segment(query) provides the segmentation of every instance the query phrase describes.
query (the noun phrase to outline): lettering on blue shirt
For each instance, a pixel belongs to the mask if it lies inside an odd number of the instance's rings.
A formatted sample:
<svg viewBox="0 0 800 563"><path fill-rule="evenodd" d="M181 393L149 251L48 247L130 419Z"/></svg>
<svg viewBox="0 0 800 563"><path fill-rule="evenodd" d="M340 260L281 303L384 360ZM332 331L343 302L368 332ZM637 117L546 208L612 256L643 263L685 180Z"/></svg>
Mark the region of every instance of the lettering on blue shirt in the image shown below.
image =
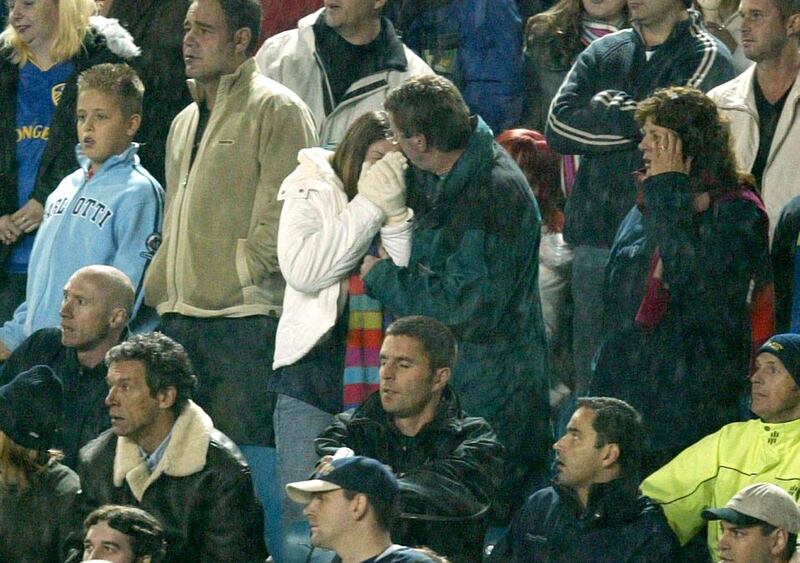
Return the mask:
<svg viewBox="0 0 800 563"><path fill-rule="evenodd" d="M20 68L17 95L16 128L17 136L16 156L18 177L17 188L17 204L20 208L27 203L33 192L42 158L49 138L51 122L67 81L73 72L75 66L69 61L56 64L46 71L39 69L34 63L29 63ZM26 273L34 238L33 234L23 235L20 242L14 246L6 266L8 273L19 274Z"/></svg>

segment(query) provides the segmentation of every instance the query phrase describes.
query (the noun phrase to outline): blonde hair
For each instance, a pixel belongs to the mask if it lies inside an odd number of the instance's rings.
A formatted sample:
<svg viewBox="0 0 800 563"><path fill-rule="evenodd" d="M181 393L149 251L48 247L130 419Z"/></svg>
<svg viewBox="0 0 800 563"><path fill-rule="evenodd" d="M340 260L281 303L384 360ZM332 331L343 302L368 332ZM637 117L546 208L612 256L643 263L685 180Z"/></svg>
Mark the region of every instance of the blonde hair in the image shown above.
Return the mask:
<svg viewBox="0 0 800 563"><path fill-rule="evenodd" d="M15 485L22 491L28 488L30 477L44 468L51 460L57 461L63 458L63 454L56 450L50 450L46 452L25 448L17 444L6 434L0 429L0 482L9 485Z"/></svg>
<svg viewBox="0 0 800 563"><path fill-rule="evenodd" d="M73 58L83 47L83 43L89 31L89 18L96 13L96 6L94 0L37 0L41 2L53 2L57 7L58 13L56 33L50 48L51 57L56 62L61 62ZM24 66L32 57L31 51L10 23L0 37L0 48L9 48L13 51L10 57L12 61L20 66Z"/></svg>

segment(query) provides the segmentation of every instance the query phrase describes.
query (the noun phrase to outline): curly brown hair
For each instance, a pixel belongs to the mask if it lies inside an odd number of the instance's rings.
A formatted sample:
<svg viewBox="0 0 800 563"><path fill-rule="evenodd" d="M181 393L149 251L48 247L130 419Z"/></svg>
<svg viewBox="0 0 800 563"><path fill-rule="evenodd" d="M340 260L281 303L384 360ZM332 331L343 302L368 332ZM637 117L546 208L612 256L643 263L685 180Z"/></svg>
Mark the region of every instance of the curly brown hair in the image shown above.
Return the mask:
<svg viewBox="0 0 800 563"><path fill-rule="evenodd" d="M732 145L728 120L719 114L715 103L701 91L690 87L675 86L658 90L639 104L635 114L636 121L642 125L651 117L655 124L675 131L680 139L685 157L693 157L689 177L695 181L710 176L722 186L729 187L736 187L748 176L740 174Z"/></svg>

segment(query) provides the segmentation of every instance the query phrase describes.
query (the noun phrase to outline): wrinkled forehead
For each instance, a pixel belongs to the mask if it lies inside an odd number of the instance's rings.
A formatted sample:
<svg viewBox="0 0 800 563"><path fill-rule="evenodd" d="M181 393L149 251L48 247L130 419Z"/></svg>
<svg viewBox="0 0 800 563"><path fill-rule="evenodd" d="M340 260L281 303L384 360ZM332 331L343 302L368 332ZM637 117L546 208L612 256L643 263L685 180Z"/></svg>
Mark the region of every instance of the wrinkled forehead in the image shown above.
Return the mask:
<svg viewBox="0 0 800 563"><path fill-rule="evenodd" d="M89 271L78 271L70 277L67 283L64 287L64 291L70 293L77 293L94 296L104 294L104 290L106 286L103 280L103 276L97 273Z"/></svg>

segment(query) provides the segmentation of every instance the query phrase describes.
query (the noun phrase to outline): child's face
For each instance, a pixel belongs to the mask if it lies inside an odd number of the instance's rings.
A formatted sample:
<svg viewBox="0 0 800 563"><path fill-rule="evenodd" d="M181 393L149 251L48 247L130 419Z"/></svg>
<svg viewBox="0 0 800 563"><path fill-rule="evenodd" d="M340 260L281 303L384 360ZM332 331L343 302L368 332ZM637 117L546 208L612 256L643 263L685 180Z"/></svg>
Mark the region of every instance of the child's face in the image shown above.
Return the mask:
<svg viewBox="0 0 800 563"><path fill-rule="evenodd" d="M119 154L128 148L139 126L140 118L139 114L134 114L127 118L123 114L117 99L113 96L97 90L90 89L79 92L77 104L77 132L82 152L92 161L92 169L97 168L113 155Z"/></svg>

